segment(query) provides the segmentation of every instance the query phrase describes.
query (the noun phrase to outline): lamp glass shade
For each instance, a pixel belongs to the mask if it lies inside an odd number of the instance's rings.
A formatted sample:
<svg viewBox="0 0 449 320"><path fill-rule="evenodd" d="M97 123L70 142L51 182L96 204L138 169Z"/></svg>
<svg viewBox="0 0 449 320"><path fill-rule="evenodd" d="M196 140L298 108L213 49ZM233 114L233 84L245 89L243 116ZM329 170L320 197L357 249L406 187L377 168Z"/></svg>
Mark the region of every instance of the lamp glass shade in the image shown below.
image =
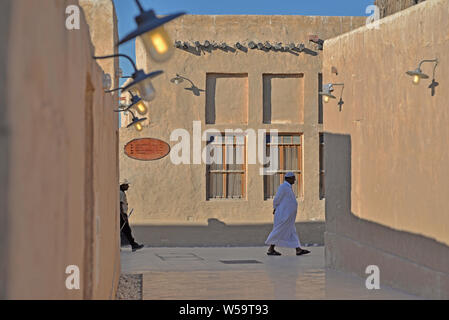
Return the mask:
<svg viewBox="0 0 449 320"><path fill-rule="evenodd" d="M413 84L418 85L420 82L421 77L418 75L414 75L413 78Z"/></svg>
<svg viewBox="0 0 449 320"><path fill-rule="evenodd" d="M134 125L135 129L139 132L143 130L143 127L141 123L139 122Z"/></svg>
<svg viewBox="0 0 449 320"><path fill-rule="evenodd" d="M140 118L134 117L132 122L126 127L128 128L133 127L138 131L142 131L143 129L143 124L142 126L143 121L147 120L147 118Z"/></svg>
<svg viewBox="0 0 449 320"><path fill-rule="evenodd" d="M326 91L320 92L319 93L321 97L322 95L324 103L328 103L330 100L331 99L335 99L337 98L333 95L332 94L329 90L324 90Z"/></svg>
<svg viewBox="0 0 449 320"><path fill-rule="evenodd" d="M154 100L156 93L154 87L150 78L146 79L138 82L128 89L129 90L135 95L139 95L142 99L148 102Z"/></svg>
<svg viewBox="0 0 449 320"><path fill-rule="evenodd" d="M419 84L421 79L428 79L429 77L428 75L423 73L420 68L418 68L415 70L406 72L409 76L413 77L413 84L417 85Z"/></svg>
<svg viewBox="0 0 449 320"><path fill-rule="evenodd" d="M142 40L147 51L152 59L157 62L163 62L168 60L172 55L174 51L174 48L170 37L163 26L157 28L143 34L140 37Z"/></svg>
<svg viewBox="0 0 449 320"><path fill-rule="evenodd" d="M176 77L171 79L170 81L175 84L177 85L183 82L184 80L178 76Z"/></svg>
<svg viewBox="0 0 449 320"><path fill-rule="evenodd" d="M148 109L144 103L145 102L141 101L137 103L135 107L137 111L140 115L145 115L147 113Z"/></svg>

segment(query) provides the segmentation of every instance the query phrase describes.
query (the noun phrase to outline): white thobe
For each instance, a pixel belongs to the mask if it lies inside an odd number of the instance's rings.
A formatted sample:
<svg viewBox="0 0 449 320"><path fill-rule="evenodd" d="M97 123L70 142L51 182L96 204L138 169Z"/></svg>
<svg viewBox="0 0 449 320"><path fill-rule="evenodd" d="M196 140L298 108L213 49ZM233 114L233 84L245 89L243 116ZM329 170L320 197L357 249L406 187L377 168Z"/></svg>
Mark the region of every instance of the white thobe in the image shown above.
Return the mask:
<svg viewBox="0 0 449 320"><path fill-rule="evenodd" d="M268 245L275 245L283 247L294 248L300 247L300 242L297 233L295 224L298 204L291 185L286 181L281 185L280 185L273 201L273 208L275 209L274 222L274 226L272 231L265 242Z"/></svg>
<svg viewBox="0 0 449 320"><path fill-rule="evenodd" d="M120 202L122 206L124 213L127 214L128 210L128 203L126 193L124 191L120 190Z"/></svg>

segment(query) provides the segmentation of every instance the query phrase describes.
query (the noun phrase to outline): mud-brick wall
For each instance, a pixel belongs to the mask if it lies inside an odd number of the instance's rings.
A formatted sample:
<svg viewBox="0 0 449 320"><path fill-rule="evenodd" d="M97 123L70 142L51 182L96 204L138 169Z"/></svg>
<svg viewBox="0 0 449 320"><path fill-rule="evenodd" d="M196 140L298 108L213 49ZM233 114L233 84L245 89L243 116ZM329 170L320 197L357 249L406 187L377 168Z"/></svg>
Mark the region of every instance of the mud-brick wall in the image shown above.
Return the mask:
<svg viewBox="0 0 449 320"><path fill-rule="evenodd" d="M385 17L405 9L422 2L427 0L376 0L375 3L379 8L380 10L381 18Z"/></svg>
<svg viewBox="0 0 449 320"><path fill-rule="evenodd" d="M107 44L97 39L93 43L83 10L80 10L80 30L66 29L66 7L80 4L76 0L1 0L0 5L0 34L1 38L0 57L0 148L0 299L103 299L114 298L120 272L118 210L118 116L111 110L118 102L116 96L103 92L104 71L92 57L96 47L107 50ZM66 289L66 267L74 264L80 269L80 290ZM111 10L98 12L102 20L116 27L112 4L109 0ZM111 43L115 33L111 31L106 40ZM114 74L113 63L105 72ZM112 44L109 50L115 50Z"/></svg>
<svg viewBox="0 0 449 320"><path fill-rule="evenodd" d="M449 85L449 0L429 0L381 20L378 28L363 27L325 42L324 48L323 75L325 82L344 83L343 104L340 111L336 101L327 105L324 112L326 207L326 262L328 267L349 271L364 276L367 265L377 265L380 270L381 285L390 285L415 294L431 298L449 298L449 205L447 199L449 192L449 152L447 145L449 138L449 111L446 92ZM417 86L405 72L416 69L422 59L440 59L436 70L431 62L423 64L421 70L431 78L422 80ZM339 70L338 76L331 72L333 66Z"/></svg>

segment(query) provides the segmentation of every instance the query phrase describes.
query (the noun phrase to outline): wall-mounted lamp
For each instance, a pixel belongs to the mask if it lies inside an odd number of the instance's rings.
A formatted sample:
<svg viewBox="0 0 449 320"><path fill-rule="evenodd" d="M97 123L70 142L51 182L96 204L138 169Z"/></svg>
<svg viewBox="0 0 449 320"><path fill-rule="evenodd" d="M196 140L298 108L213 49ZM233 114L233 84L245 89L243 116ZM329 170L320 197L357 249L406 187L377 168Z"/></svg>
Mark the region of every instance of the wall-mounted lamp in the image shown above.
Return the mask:
<svg viewBox="0 0 449 320"><path fill-rule="evenodd" d="M406 74L413 77L413 84L417 85L419 84L421 79L428 79L429 77L428 75L423 73L421 69L422 64L428 62L433 62L434 64L434 69L433 74L435 77L435 71L436 67L438 64L438 59L435 59L431 60L423 60L419 63L418 68L412 71L407 71Z"/></svg>
<svg viewBox="0 0 449 320"><path fill-rule="evenodd" d="M327 103L331 100L329 99L337 99L332 93L334 90L334 86L342 86L342 89L339 102L338 103L339 107L340 105L340 110L341 112L341 108L344 103L342 98L344 87L344 83L328 83L323 86L323 90L319 92L319 95L323 97L323 101L326 103Z"/></svg>
<svg viewBox="0 0 449 320"><path fill-rule="evenodd" d="M171 56L173 52L173 46L169 36L163 27L164 24L186 13L181 12L161 17L157 17L153 9L145 11L139 1L140 0L135 0L136 3L141 13L135 19L138 28L127 35L123 39L119 41L118 46L137 37L141 38L148 53L150 54L151 58L158 62L162 62L168 60Z"/></svg>
<svg viewBox="0 0 449 320"><path fill-rule="evenodd" d="M131 96L131 103L129 106L122 108L117 109L119 110L114 110L114 112L130 112L132 116L132 122L126 128L135 127L136 131L140 131L144 130L142 125L143 121L147 120L147 118L140 118L136 117L134 113L130 110L133 108L137 109L137 111L140 115L144 115L146 114L148 110L142 100L139 96L135 95L130 91L129 92Z"/></svg>
<svg viewBox="0 0 449 320"><path fill-rule="evenodd" d="M141 98L137 95L134 95L130 90L129 92L131 96L131 103L129 106L125 107L120 107L118 110L114 110L114 112L126 112L133 108L135 108L139 114L143 116L147 114L148 110L148 109Z"/></svg>
<svg viewBox="0 0 449 320"><path fill-rule="evenodd" d="M320 90L319 95L323 97L323 101L326 103L327 103L331 100L329 99L336 99L336 97L331 93L334 91L333 84L330 83L323 86L323 91L321 91Z"/></svg>
<svg viewBox="0 0 449 320"><path fill-rule="evenodd" d="M136 117L132 111L130 110L127 111L130 112L132 116L132 122L126 127L128 128L133 127L139 132L143 130L143 127L142 122L148 119L146 118L140 118Z"/></svg>
<svg viewBox="0 0 449 320"><path fill-rule="evenodd" d="M177 85L182 83L184 80L188 81L191 85L191 87L189 88L185 88L185 89L193 92L195 96L200 96L200 92L205 91L202 89L200 89L197 87L195 85L191 80L178 74L176 74L176 77L171 79L170 81L175 84Z"/></svg>
<svg viewBox="0 0 449 320"><path fill-rule="evenodd" d="M144 101L152 101L155 97L156 93L152 83L151 79L163 73L163 71L157 71L147 74L142 70L138 70L133 60L128 56L124 54L115 54L113 55L104 56L98 57L92 57L95 59L105 59L119 57L123 57L128 59L131 63L135 71L132 77L133 81L125 87L111 90L111 91L124 90L132 91L134 95L140 95Z"/></svg>
<svg viewBox="0 0 449 320"><path fill-rule="evenodd" d="M176 77L171 79L170 81L175 84L177 85L183 82L184 80L184 78L177 74Z"/></svg>
<svg viewBox="0 0 449 320"><path fill-rule="evenodd" d="M148 110L148 109L143 101L138 95L134 95L130 90L129 92L131 96L131 105L127 108L129 109L135 107L138 113L143 116L147 114Z"/></svg>

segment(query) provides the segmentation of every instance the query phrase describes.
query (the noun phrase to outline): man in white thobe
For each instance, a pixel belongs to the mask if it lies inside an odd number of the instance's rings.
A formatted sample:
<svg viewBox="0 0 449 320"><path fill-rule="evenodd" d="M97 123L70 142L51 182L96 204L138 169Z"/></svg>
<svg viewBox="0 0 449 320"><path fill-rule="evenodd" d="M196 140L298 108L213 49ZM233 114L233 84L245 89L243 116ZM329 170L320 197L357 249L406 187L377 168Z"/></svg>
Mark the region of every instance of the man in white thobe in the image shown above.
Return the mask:
<svg viewBox="0 0 449 320"><path fill-rule="evenodd" d="M301 255L310 253L310 251L301 249L300 244L295 225L298 204L294 193L291 186L294 184L296 179L294 173L288 172L285 176L285 182L281 185L279 187L273 201L274 226L272 231L268 237L265 243L270 246L267 253L269 255L280 255L282 254L274 250L275 245L291 248L296 248L296 255Z"/></svg>

